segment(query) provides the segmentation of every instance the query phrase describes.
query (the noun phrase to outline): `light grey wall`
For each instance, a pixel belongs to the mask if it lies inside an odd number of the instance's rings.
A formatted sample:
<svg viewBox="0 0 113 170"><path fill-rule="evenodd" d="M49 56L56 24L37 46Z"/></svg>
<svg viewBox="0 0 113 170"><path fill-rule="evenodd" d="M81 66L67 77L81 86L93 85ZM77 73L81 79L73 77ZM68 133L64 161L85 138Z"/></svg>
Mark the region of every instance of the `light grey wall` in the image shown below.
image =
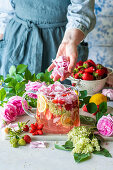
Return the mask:
<svg viewBox="0 0 113 170"><path fill-rule="evenodd" d="M89 43L89 58L94 60L96 63L100 63L104 65L104 66L111 67L113 68L113 0L95 0L95 7L96 21L96 25L93 31L88 35L87 40Z"/></svg>

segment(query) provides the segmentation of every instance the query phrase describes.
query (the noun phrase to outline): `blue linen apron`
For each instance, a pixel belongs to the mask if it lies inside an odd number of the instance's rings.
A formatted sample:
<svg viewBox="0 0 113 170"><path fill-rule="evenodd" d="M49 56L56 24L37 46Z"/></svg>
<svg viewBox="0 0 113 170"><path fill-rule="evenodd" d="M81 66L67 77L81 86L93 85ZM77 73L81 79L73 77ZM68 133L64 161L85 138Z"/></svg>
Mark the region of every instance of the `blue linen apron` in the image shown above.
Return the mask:
<svg viewBox="0 0 113 170"><path fill-rule="evenodd" d="M8 24L5 32L4 39L5 49L1 48L2 60L2 65L1 72L5 77L11 65L25 64L28 65L28 69L33 73L38 73L45 70L51 63L52 59L54 59L56 56L57 51L60 44L63 38L67 21L66 17L67 9L68 5L70 4L70 0L64 0L66 1L58 0L14 0L15 10L15 14L14 18L12 18ZM78 48L79 58L79 60L86 60L88 55L88 49L87 45L83 44L80 44Z"/></svg>

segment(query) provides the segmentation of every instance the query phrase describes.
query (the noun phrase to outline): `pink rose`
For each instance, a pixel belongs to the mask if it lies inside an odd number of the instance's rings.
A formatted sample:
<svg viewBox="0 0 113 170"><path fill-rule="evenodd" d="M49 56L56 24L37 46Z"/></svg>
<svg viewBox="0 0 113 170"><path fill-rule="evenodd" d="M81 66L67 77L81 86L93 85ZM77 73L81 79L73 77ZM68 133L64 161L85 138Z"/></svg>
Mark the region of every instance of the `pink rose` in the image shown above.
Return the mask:
<svg viewBox="0 0 113 170"><path fill-rule="evenodd" d="M0 107L0 111L1 119L9 123L10 122L17 120L16 119L17 114L16 107L12 104L7 104L5 105L3 106L5 107Z"/></svg>
<svg viewBox="0 0 113 170"><path fill-rule="evenodd" d="M16 107L17 115L18 116L26 114L25 113L25 112L22 105L22 97L18 96L14 96L10 98L9 99L8 104L12 104ZM26 100L24 100L24 105L26 109L28 109L28 105Z"/></svg>
<svg viewBox="0 0 113 170"><path fill-rule="evenodd" d="M106 116L102 116L99 120L97 124L97 128L99 132L100 133L105 136L109 136L113 135L113 116L111 116L110 114Z"/></svg>
<svg viewBox="0 0 113 170"><path fill-rule="evenodd" d="M68 61L66 56L60 56L54 60L53 59L53 63L55 66L52 72L52 77L57 77L55 76L60 75L62 77L68 73L70 73L68 71L69 61Z"/></svg>
<svg viewBox="0 0 113 170"><path fill-rule="evenodd" d="M113 100L113 89L103 89L102 92L102 94L110 98L110 100Z"/></svg>
<svg viewBox="0 0 113 170"><path fill-rule="evenodd" d="M41 82L33 82L29 81L28 84L24 85L26 86L25 90L27 91L25 92L33 92L31 91L35 92L38 92L39 88L43 85L46 86L46 83L45 82L39 83ZM37 98L37 95L36 95L32 93L27 94L32 98L35 98L33 99Z"/></svg>

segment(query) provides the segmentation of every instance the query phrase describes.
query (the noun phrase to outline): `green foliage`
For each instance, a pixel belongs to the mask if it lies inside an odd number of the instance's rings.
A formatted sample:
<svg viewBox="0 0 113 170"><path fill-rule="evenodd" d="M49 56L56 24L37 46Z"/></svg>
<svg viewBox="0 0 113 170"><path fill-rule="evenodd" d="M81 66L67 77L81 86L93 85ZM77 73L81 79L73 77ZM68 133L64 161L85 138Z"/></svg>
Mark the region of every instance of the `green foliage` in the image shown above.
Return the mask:
<svg viewBox="0 0 113 170"><path fill-rule="evenodd" d="M32 73L28 70L27 65L21 64L16 67L13 65L11 66L9 70L9 74L7 74L5 81L2 75L0 75L0 80L2 84L3 81L3 87L0 91L0 99L1 105L9 98L16 95L21 96L25 93L25 84L27 84L29 80L33 82L36 81L41 81L41 82L45 81L47 84L54 83L52 79L50 77L51 72L49 73L46 69L45 73L40 73L36 75L34 74L36 73L32 74L30 74ZM31 105L36 106L36 103L37 102L31 101ZM32 103L34 102L34 104Z"/></svg>
<svg viewBox="0 0 113 170"><path fill-rule="evenodd" d="M112 156L107 149L101 147L100 151L94 151L93 153L98 155L102 155L106 157L112 157Z"/></svg>
<svg viewBox="0 0 113 170"><path fill-rule="evenodd" d="M80 120L81 124L88 125L90 125L95 126L96 124L96 120L94 118L82 115L80 115Z"/></svg>
<svg viewBox="0 0 113 170"><path fill-rule="evenodd" d="M86 106L89 113L95 113L97 110L97 105L94 103L88 103L87 106Z"/></svg>
<svg viewBox="0 0 113 170"><path fill-rule="evenodd" d="M80 162L84 161L91 158L91 154L89 153L86 154L74 153L74 158L75 162L79 163Z"/></svg>

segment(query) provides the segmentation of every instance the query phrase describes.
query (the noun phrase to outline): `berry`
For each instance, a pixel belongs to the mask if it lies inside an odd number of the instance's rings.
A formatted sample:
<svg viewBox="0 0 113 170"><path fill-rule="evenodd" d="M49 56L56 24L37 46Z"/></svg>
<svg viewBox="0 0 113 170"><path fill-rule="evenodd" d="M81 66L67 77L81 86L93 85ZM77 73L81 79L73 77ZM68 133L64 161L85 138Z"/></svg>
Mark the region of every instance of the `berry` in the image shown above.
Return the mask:
<svg viewBox="0 0 113 170"><path fill-rule="evenodd" d="M104 67L100 64L96 64L96 69L102 69Z"/></svg>
<svg viewBox="0 0 113 170"><path fill-rule="evenodd" d="M51 101L55 104L58 104L58 99L54 99Z"/></svg>
<svg viewBox="0 0 113 170"><path fill-rule="evenodd" d="M88 105L84 105L82 109L83 111L88 112L87 107L86 106Z"/></svg>
<svg viewBox="0 0 113 170"><path fill-rule="evenodd" d="M83 65L83 61L80 61L76 63L76 68L78 68L78 67Z"/></svg>
<svg viewBox="0 0 113 170"><path fill-rule="evenodd" d="M92 64L86 61L83 63L83 67L86 68L90 67L91 65Z"/></svg>
<svg viewBox="0 0 113 170"><path fill-rule="evenodd" d="M45 118L48 120L52 119L53 117L53 115L48 109L45 114Z"/></svg>
<svg viewBox="0 0 113 170"><path fill-rule="evenodd" d="M90 59L86 61L89 62L92 66L96 66L95 62L93 60Z"/></svg>
<svg viewBox="0 0 113 170"><path fill-rule="evenodd" d="M85 69L85 72L88 73L92 73L96 70L95 69L92 65L91 67Z"/></svg>
<svg viewBox="0 0 113 170"><path fill-rule="evenodd" d="M105 69L105 74L108 74L108 71L106 67L103 67L104 71Z"/></svg>
<svg viewBox="0 0 113 170"><path fill-rule="evenodd" d="M80 79L79 74L77 72L74 76L75 79Z"/></svg>
<svg viewBox="0 0 113 170"><path fill-rule="evenodd" d="M25 135L24 138L24 139L26 143L30 143L31 141L31 137L29 135Z"/></svg>
<svg viewBox="0 0 113 170"><path fill-rule="evenodd" d="M23 129L23 131L28 132L29 130L29 126L27 125L25 125Z"/></svg>
<svg viewBox="0 0 113 170"><path fill-rule="evenodd" d="M76 83L72 83L72 86L76 86Z"/></svg>
<svg viewBox="0 0 113 170"><path fill-rule="evenodd" d="M34 131L36 128L37 127L33 124L31 124L31 127Z"/></svg>
<svg viewBox="0 0 113 170"><path fill-rule="evenodd" d="M73 104L66 104L65 106L66 110L69 110L67 111L72 110L73 106Z"/></svg>
<svg viewBox="0 0 113 170"><path fill-rule="evenodd" d="M97 73L98 76L103 76L105 72L105 70L103 69L97 69L95 73Z"/></svg>
<svg viewBox="0 0 113 170"><path fill-rule="evenodd" d="M35 129L32 129L28 132L33 133L35 132Z"/></svg>
<svg viewBox="0 0 113 170"><path fill-rule="evenodd" d="M92 76L90 73L83 73L82 79L85 80L94 80L93 74Z"/></svg>
<svg viewBox="0 0 113 170"><path fill-rule="evenodd" d="M39 135L42 135L43 134L42 130L37 130Z"/></svg>
<svg viewBox="0 0 113 170"><path fill-rule="evenodd" d="M39 124L41 125L38 125L38 130L42 130L42 129L44 125L43 124Z"/></svg>
<svg viewBox="0 0 113 170"><path fill-rule="evenodd" d="M21 146L25 146L26 145L26 141L22 138L20 140L19 138L18 144Z"/></svg>
<svg viewBox="0 0 113 170"><path fill-rule="evenodd" d="M12 147L16 148L17 146L18 148L18 140L16 138L12 138L10 141Z"/></svg>

